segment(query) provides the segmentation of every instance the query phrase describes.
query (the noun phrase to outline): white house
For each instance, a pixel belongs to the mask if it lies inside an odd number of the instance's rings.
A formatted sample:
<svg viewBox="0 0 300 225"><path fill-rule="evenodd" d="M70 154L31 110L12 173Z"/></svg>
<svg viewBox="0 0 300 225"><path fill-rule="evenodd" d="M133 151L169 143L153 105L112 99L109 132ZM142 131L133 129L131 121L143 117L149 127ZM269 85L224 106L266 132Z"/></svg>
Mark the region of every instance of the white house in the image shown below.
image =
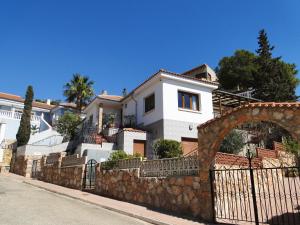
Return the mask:
<svg viewBox="0 0 300 225"><path fill-rule="evenodd" d="M124 97L120 96L109 95L105 92L98 96L85 108L86 122L92 126L96 126L99 134L107 141L116 142L116 149L121 149L130 154L136 153L140 153L145 156L150 157L154 156L152 147L154 142L159 139L170 139L182 142L184 153L188 153L197 147L197 125L205 122L213 117L213 108L212 93L218 86L215 73L208 65L205 64L181 74L174 73L164 70L160 70L135 88L134 90Z"/></svg>
<svg viewBox="0 0 300 225"><path fill-rule="evenodd" d="M18 154L48 154L48 153L57 150L53 146L62 144L63 138L53 127L58 118L67 111L74 111L76 106L72 103L61 103L58 105L51 105L48 99L46 103L33 101L32 105L31 128L32 131L28 145L23 147L27 151L18 151ZM24 107L24 99L20 96L7 93L0 93L0 164L2 160L3 149L10 145L16 141L16 137ZM66 150L62 148L59 151Z"/></svg>

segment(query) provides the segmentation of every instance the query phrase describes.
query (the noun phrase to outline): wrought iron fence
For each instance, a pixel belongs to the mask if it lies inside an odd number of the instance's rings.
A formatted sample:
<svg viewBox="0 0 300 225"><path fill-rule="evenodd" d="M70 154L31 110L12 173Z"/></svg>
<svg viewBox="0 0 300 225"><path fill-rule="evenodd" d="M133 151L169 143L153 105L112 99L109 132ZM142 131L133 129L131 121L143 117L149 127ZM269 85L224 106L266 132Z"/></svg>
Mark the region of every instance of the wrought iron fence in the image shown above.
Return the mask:
<svg viewBox="0 0 300 225"><path fill-rule="evenodd" d="M281 225L295 225L300 224L300 167L283 167L281 168L255 168L233 169L211 170L211 176L213 191L213 200L215 217L217 222L230 223L236 224L239 221L253 222L257 224L263 223Z"/></svg>

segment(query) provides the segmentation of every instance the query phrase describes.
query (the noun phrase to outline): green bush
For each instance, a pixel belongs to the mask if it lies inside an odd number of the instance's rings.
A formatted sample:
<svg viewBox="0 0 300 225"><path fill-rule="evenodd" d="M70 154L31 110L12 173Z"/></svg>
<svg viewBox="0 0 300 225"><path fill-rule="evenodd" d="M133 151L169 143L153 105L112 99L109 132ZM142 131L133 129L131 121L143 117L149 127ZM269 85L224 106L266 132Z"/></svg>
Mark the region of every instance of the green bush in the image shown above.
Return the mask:
<svg viewBox="0 0 300 225"><path fill-rule="evenodd" d="M236 154L240 152L244 145L244 142L242 134L235 130L232 130L225 138L222 143L220 147L220 152L228 153L232 154Z"/></svg>
<svg viewBox="0 0 300 225"><path fill-rule="evenodd" d="M174 140L160 139L154 145L154 151L158 157L159 158L169 158L178 157L182 156L183 153L181 144L180 143L180 142Z"/></svg>
<svg viewBox="0 0 300 225"><path fill-rule="evenodd" d="M63 116L59 117L59 118L56 125L57 130L60 134L64 136L65 140L72 140L74 137L78 126L81 122L81 119L79 115L70 112L66 112Z"/></svg>
<svg viewBox="0 0 300 225"><path fill-rule="evenodd" d="M121 150L116 150L118 151L115 151L111 153L109 158L107 159L110 161L115 161L123 159L127 159L128 157L127 153L125 151Z"/></svg>
<svg viewBox="0 0 300 225"><path fill-rule="evenodd" d="M139 158L143 158L141 154L139 153L135 153L132 155L128 154L122 150L119 150L112 152L109 157L108 160L103 163L102 163L101 167L102 169L107 170L114 169L118 160L127 159Z"/></svg>
<svg viewBox="0 0 300 225"><path fill-rule="evenodd" d="M113 169L116 165L117 161L122 159L126 159L130 156L128 155L127 154L127 153L122 150L119 150L112 152L109 157L107 161L102 164L101 167L102 169L107 170Z"/></svg>

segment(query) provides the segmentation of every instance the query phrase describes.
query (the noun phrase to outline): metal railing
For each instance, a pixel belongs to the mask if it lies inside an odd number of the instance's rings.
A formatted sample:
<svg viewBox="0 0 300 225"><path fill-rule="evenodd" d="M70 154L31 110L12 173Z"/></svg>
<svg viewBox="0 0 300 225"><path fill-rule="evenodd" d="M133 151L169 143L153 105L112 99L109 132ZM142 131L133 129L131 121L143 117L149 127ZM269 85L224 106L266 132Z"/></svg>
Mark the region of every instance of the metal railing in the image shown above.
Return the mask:
<svg viewBox="0 0 300 225"><path fill-rule="evenodd" d="M229 223L237 224L240 221L253 222L251 223L259 224L294 225L300 224L300 167L294 167L260 168L252 168L250 165L250 168L236 169L219 169L211 170L211 185L213 188L213 206L216 222Z"/></svg>

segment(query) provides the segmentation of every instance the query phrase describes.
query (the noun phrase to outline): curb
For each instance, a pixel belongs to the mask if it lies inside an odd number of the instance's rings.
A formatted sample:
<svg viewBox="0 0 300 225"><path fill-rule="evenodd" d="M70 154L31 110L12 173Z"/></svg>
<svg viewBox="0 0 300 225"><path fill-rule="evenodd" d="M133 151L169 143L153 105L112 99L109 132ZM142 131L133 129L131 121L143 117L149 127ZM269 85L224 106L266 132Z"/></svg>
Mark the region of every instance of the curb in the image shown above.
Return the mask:
<svg viewBox="0 0 300 225"><path fill-rule="evenodd" d="M40 185L34 184L33 184L27 181L24 181L22 182L38 188L51 192L57 194L67 197L77 200L94 205L112 211L125 215L131 217L156 225L171 225L173 224L166 223L159 221L135 214L120 210L106 205L102 205L101 203L97 203L77 197L56 191L49 188L38 186Z"/></svg>

